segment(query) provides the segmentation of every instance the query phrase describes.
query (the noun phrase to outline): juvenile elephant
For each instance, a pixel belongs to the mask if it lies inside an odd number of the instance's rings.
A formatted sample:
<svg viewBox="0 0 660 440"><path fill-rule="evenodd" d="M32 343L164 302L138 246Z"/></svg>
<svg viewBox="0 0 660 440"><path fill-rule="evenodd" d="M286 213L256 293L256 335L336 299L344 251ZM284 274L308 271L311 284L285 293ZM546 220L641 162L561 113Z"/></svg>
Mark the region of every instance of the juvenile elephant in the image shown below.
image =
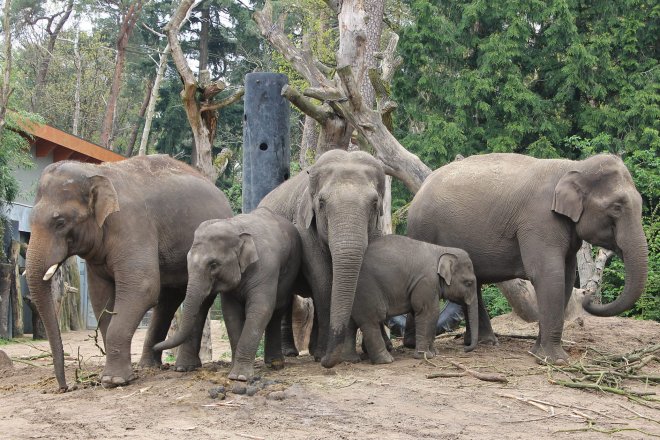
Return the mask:
<svg viewBox="0 0 660 440"><path fill-rule="evenodd" d="M187 282L186 255L192 242L194 231L203 220L231 217L232 211L224 194L194 169L166 155L138 157L115 163L97 165L66 161L47 166L40 179L31 219L31 235L26 264L28 286L43 322L50 342L57 380L61 390L66 390L62 342L50 289L50 279L63 261L71 255L79 255L87 261L89 293L106 349L106 363L101 378L103 384L112 386L126 384L134 377L130 357L131 339L146 311L156 305L145 341L140 365L160 364L160 353L151 350L154 344L164 339L175 311L183 299ZM201 316L196 325L196 335L179 353L177 365L180 369L201 365L198 355L203 321Z"/></svg>
<svg viewBox="0 0 660 440"><path fill-rule="evenodd" d="M612 316L631 308L643 291L647 275L648 249L641 222L642 200L627 169L620 158L607 154L595 156L582 161L538 159L516 154L487 154L453 162L436 170L428 177L411 203L408 220L409 237L446 246L459 246L468 252L473 262L480 290L481 284L517 278L529 279L535 287L540 312L539 333L532 352L551 361L564 362L569 357L561 346L565 304L570 297L576 276L576 254L583 240L614 251L625 261L625 290L614 302L605 305L593 304L588 297L583 304L587 312L601 316ZM482 340L496 341L479 292L479 335Z"/></svg>
<svg viewBox="0 0 660 440"><path fill-rule="evenodd" d="M472 351L478 343L478 314L477 285L471 260L466 252L460 249L439 246L396 235L387 235L376 239L370 243L365 254L357 286L352 313L352 332L358 327L362 330L364 342L371 361L376 364L389 363L393 360L381 336L381 325L389 317L412 312L417 320L415 358L432 357L436 354L433 345L436 332L436 325L440 313L439 299L444 298L466 306L469 323L472 329L470 345L465 347L465 351ZM355 347L355 339L349 342Z"/></svg>
<svg viewBox="0 0 660 440"><path fill-rule="evenodd" d="M292 290L299 272L302 251L300 238L295 226L287 220L265 208L259 208L249 214L242 214L230 219L205 221L195 232L194 240L188 256L188 267L189 279L181 325L178 332L167 340L156 345L154 349L160 351L177 346L189 337L197 320L206 316L206 306L211 304L216 295L220 292L222 309L232 351L232 365L228 379L247 381L253 376L253 365L261 336L265 333L265 363L277 369L284 367L281 347L281 320L283 311L287 309L293 297Z"/></svg>
<svg viewBox="0 0 660 440"><path fill-rule="evenodd" d="M341 150L331 150L322 155L308 170L283 183L266 196L259 205L267 207L298 225L303 247L302 272L312 292L315 312L319 325L314 354L317 358L322 356L322 365L329 368L341 361L343 344L350 317L356 286L364 252L370 239L380 236L379 219L382 214L385 177L381 164L369 154L361 151L349 152ZM293 344L290 336L287 341Z"/></svg>

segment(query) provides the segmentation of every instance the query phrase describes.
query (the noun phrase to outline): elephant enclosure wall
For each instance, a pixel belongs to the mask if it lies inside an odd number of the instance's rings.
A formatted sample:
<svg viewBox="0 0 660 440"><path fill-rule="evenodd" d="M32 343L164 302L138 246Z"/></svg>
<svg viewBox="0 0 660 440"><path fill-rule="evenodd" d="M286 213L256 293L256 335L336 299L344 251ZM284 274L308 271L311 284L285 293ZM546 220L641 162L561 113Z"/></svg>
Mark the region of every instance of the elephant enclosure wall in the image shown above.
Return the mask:
<svg viewBox="0 0 660 440"><path fill-rule="evenodd" d="M228 371L229 346L222 334L221 321L213 321L214 362L195 372L181 374L168 370L139 370L137 380L129 386L110 390L89 386L64 394L53 394L56 384L48 358L27 360L31 365L14 361L14 370L0 370L0 438L112 439L117 438L148 439L190 438L201 439L315 439L358 438L362 439L481 438L516 439L533 437L578 439L598 438L604 434L588 432L590 419L594 430L616 431L614 438L649 438L649 434L660 435L660 402L646 402L647 407L617 395L567 388L549 384L547 367L539 366L527 352L534 340L501 336L498 347L479 346L473 353L464 353L460 341L450 337L439 337L434 344L440 355L429 362L412 359L412 350L403 349L399 341L395 341L394 363L385 366L341 364L332 370L326 370L308 356L287 360L286 369L276 372L263 368L263 360L257 360L257 372L262 378L275 381L251 397L229 393L224 401L210 398L208 390L225 384ZM620 318L584 317L565 326L565 344L573 360L579 360L588 347L606 353L624 353L659 342L660 323ZM78 365L77 356L80 348L85 374L100 372L98 352L86 331L64 333L64 348L67 353L67 379L72 382ZM484 382L470 376L426 379L427 374L440 371L457 372L449 361L454 361L476 370L505 375L507 384ZM535 335L537 327L504 316L492 320L497 333ZM39 342L33 346L17 343L1 346L13 359L44 354L40 350L48 350L47 343ZM132 343L133 360L137 361L145 331L139 329ZM660 364L654 359L642 369L644 374L660 376ZM658 386L637 384L632 388L646 392L658 392ZM265 395L277 390L284 400L274 400Z"/></svg>

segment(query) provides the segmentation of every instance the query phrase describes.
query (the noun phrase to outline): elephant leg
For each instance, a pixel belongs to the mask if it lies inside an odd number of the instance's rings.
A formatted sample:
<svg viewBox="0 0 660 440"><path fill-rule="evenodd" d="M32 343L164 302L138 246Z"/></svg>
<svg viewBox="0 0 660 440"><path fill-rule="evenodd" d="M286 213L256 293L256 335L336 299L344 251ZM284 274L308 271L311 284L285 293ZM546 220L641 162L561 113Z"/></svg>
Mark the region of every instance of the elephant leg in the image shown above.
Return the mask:
<svg viewBox="0 0 660 440"><path fill-rule="evenodd" d="M531 255L525 266L525 270L532 275L531 280L536 292L539 314L539 334L531 352L551 363L564 364L570 357L561 346L564 320L565 293L568 283L566 279L566 264L563 256L546 254L540 256L537 251ZM523 261L527 261L523 252Z"/></svg>
<svg viewBox="0 0 660 440"><path fill-rule="evenodd" d="M482 284L478 282L477 289L477 293L479 313L478 319L479 323L479 343L483 344L498 345L499 341L493 331L488 312L485 306L482 295ZM468 328L464 334L464 345L470 345L471 335ZM464 309L464 316L467 316L467 310Z"/></svg>
<svg viewBox="0 0 660 440"><path fill-rule="evenodd" d="M360 327L363 337L363 341L370 359L373 364L384 364L393 362L393 359L391 355L388 351L383 340L380 327L380 323L368 322L364 322Z"/></svg>
<svg viewBox="0 0 660 440"><path fill-rule="evenodd" d="M564 303L565 310L568 305L572 295L575 282L576 278L577 260L576 255L569 255L566 261L565 278Z"/></svg>
<svg viewBox="0 0 660 440"><path fill-rule="evenodd" d="M314 356L315 361L319 361L321 357L317 357L315 354L317 350L317 345L319 330L319 326L317 314L316 309L313 312L313 318L311 334L310 333L309 351L310 355Z"/></svg>
<svg viewBox="0 0 660 440"><path fill-rule="evenodd" d="M415 317L413 312L409 312L406 316L404 336L403 343L404 347L409 348L416 348L416 343L415 339L416 331Z"/></svg>
<svg viewBox="0 0 660 440"><path fill-rule="evenodd" d="M416 346L414 356L415 359L433 358L436 353L434 346L435 333L437 322L440 312L438 299L435 295L430 301L426 300L416 301L415 291L412 294L412 304L416 318Z"/></svg>
<svg viewBox="0 0 660 440"><path fill-rule="evenodd" d="M155 352L152 347L165 339L175 313L185 296L185 287L182 288L162 288L161 291L158 304L153 309L152 316L144 342L142 355L139 364L142 367L152 367L162 365L162 351Z"/></svg>
<svg viewBox="0 0 660 440"><path fill-rule="evenodd" d="M253 377L254 369L254 362L260 340L265 330L273 315L275 303L276 292L269 288L265 287L261 289L255 288L248 295L253 301L248 300L245 310L245 321L236 349L233 359L232 367L227 378L231 380L247 381Z"/></svg>
<svg viewBox="0 0 660 440"><path fill-rule="evenodd" d="M221 305L223 313L223 317L229 338L232 355L232 364L234 363L235 355L237 348L239 339L243 330L245 319L245 307L232 296L228 294L221 293Z"/></svg>
<svg viewBox="0 0 660 440"><path fill-rule="evenodd" d="M191 334L189 338L179 346L174 367L175 371L183 372L192 371L202 366L202 363L199 354L201 346L201 341L204 328L208 313L215 299L216 295L208 295L200 305L199 313L197 314Z"/></svg>
<svg viewBox="0 0 660 440"><path fill-rule="evenodd" d="M158 296L160 290L159 281L159 274L157 266L151 270L132 267L130 270L131 276L127 278L115 280L117 288L112 318L108 326L106 344L106 362L104 370L101 376L101 383L105 386L117 386L126 384L135 378L131 364L131 343L134 333L147 310L157 304ZM129 269L123 268L122 273L129 273Z"/></svg>
<svg viewBox="0 0 660 440"><path fill-rule="evenodd" d="M87 277L90 301L97 321L97 326L101 334L105 346L107 339L107 330L112 317L111 313L114 308L115 294L115 287L114 283L96 275L89 265Z"/></svg>
<svg viewBox="0 0 660 440"><path fill-rule="evenodd" d="M283 314L282 310L276 310L273 314L266 328L265 337L265 347L264 360L266 365L274 370L278 370L284 368L284 359L282 347L282 340L281 324L283 321ZM287 306L285 310L290 309Z"/></svg>
<svg viewBox="0 0 660 440"><path fill-rule="evenodd" d="M351 319L348 324L346 338L345 336L342 357L342 361L354 363L360 362L360 357L356 351L356 347L357 327L353 319Z"/></svg>
<svg viewBox="0 0 660 440"><path fill-rule="evenodd" d="M320 361L325 354L328 340L330 320L330 307L332 288L332 266L328 259L329 257L325 255L319 250L307 253L306 252L304 262L304 272L307 283L312 289L312 295L314 306L315 318L316 336L313 348L313 354L315 361Z"/></svg>
<svg viewBox="0 0 660 440"><path fill-rule="evenodd" d="M282 341L281 350L283 355L289 357L295 357L299 355L299 353L296 347L293 332L293 327L292 323L294 310L293 305L294 301L290 301L292 302L287 306L286 311L282 314L281 325L281 335Z"/></svg>

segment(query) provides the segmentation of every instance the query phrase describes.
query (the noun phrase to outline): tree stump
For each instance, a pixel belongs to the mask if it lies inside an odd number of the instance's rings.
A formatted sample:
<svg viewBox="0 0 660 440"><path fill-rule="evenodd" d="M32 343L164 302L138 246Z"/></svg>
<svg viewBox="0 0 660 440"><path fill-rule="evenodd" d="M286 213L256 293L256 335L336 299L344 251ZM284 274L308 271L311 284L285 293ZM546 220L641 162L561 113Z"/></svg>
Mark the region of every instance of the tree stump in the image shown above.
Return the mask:
<svg viewBox="0 0 660 440"><path fill-rule="evenodd" d="M10 358L4 351L0 350L0 371L5 370L13 369L14 368L12 360Z"/></svg>

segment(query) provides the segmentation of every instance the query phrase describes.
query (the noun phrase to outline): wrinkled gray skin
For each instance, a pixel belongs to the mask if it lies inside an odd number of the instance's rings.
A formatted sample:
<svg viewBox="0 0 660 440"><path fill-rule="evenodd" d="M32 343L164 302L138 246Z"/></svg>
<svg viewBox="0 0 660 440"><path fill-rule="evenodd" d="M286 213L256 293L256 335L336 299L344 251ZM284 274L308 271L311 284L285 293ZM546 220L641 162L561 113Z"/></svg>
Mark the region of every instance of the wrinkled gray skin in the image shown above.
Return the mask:
<svg viewBox="0 0 660 440"><path fill-rule="evenodd" d="M470 157L441 167L429 176L411 203L408 220L409 237L446 246L458 246L466 250L472 259L479 284L479 339L485 341L496 342L480 293L481 284L519 278L530 279L536 291L540 313L539 334L532 352L553 362L565 362L569 357L561 346L565 305L570 297L576 276L576 254L583 240L613 251L625 261L625 287L621 295L610 304L594 304L588 296L583 303L587 312L600 316L613 316L631 308L643 292L647 276L648 250L641 222L642 200L622 159L612 155L598 155L582 161L538 159L516 154L490 154Z"/></svg>
<svg viewBox="0 0 660 440"><path fill-rule="evenodd" d="M87 260L89 293L105 346L106 362L100 381L107 386L124 385L134 378L130 355L131 339L146 311L155 306L140 362L143 367L161 364L161 352L152 352L151 347L165 338L174 312L184 298L187 281L186 256L192 242L194 229L205 219L231 217L231 208L223 193L191 167L168 157L159 155L132 158L120 162L97 165L68 161L47 166L40 179L31 219L32 232L27 254L27 279L32 298L44 323L51 347L57 380L61 390L67 389L64 371L62 342L48 280L58 266L69 256L78 255ZM198 355L204 320L196 322L195 336L178 354L177 367L186 369L201 365Z"/></svg>
<svg viewBox="0 0 660 440"><path fill-rule="evenodd" d="M361 151L349 152L341 150L331 150L322 155L313 166L279 186L265 197L259 205L267 207L297 224L303 244L302 272L312 293L318 326L316 345L312 347L316 358L322 357L322 365L329 368L341 361L343 344L352 309L355 290L363 256L370 239L380 236L379 219L382 214L385 176L381 164L369 154Z"/></svg>
<svg viewBox="0 0 660 440"><path fill-rule="evenodd" d="M466 306L469 324L478 330L478 314L477 285L471 260L466 252L460 249L439 246L396 235L388 235L376 239L370 243L365 254L359 278L352 312L351 331L355 331L358 327L362 330L364 342L371 362L376 364L391 363L393 359L388 351L381 335L381 325L389 317L411 312L416 316L416 341L415 358L434 357L436 353L433 345L436 331L436 325L440 313L439 302L440 297ZM465 351L472 351L478 343L478 331L472 331L470 345L465 347ZM348 350L355 349L355 338L347 338Z"/></svg>
<svg viewBox="0 0 660 440"><path fill-rule="evenodd" d="M249 214L243 214L227 220L212 220L202 223L195 232L194 241L188 255L188 268L189 278L181 325L177 333L167 340L156 345L153 349L160 351L174 347L184 342L192 333L195 323L201 315L206 316L205 305L211 304L216 295L220 293L223 314L232 350L232 365L228 379L247 381L253 376L253 365L260 340L265 330L265 363L278 370L284 366L281 344L280 326L282 314L291 304L293 287L299 273L302 250L300 238L295 226L289 221L265 208L259 208Z"/></svg>

